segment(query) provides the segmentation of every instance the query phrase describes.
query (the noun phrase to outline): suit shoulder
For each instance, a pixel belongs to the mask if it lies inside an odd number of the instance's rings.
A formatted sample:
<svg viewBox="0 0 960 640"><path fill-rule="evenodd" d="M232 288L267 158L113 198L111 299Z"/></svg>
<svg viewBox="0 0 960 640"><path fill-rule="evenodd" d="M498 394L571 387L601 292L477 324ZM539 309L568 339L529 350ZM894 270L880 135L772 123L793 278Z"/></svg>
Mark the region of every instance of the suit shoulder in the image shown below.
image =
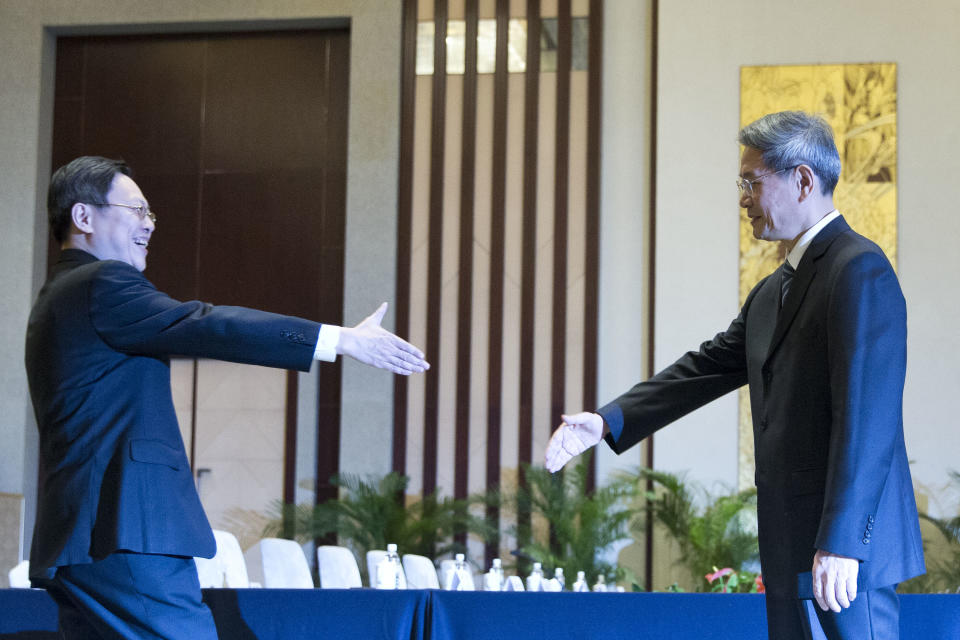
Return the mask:
<svg viewBox="0 0 960 640"><path fill-rule="evenodd" d="M130 287L146 287L152 289L156 287L138 270L125 262L114 260L102 260L79 268L88 270L87 277L91 280L95 291L100 292L107 290L123 289Z"/></svg>
<svg viewBox="0 0 960 640"><path fill-rule="evenodd" d="M881 263L892 269L891 263L883 251L874 241L851 230L840 235L827 252L832 264L839 268L843 268L851 263L866 264L874 264Z"/></svg>

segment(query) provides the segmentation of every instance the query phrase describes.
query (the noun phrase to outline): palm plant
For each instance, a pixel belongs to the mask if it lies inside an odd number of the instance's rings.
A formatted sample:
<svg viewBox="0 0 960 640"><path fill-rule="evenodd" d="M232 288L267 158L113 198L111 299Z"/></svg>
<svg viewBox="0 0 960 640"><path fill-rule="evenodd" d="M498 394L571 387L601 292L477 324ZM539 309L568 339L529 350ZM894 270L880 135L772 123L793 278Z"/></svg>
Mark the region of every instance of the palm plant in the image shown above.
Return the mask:
<svg viewBox="0 0 960 640"><path fill-rule="evenodd" d="M900 585L898 591L905 593L960 592L960 515L950 518L935 518L926 513L920 513L919 517L930 524L943 538L945 546L938 548L936 555L932 554L931 541L924 539L927 568L927 573L912 579ZM960 472L951 471L949 475L953 483L960 487Z"/></svg>
<svg viewBox="0 0 960 640"><path fill-rule="evenodd" d="M611 583L623 574L616 566L600 559L604 551L617 541L627 538L627 525L632 516L628 506L631 490L625 483L612 483L591 492L587 492L587 474L590 456L589 452L583 455L577 465L561 474L553 474L541 467L525 466L525 484L519 488L514 498L505 498L506 503L513 502L519 513L527 513L545 520L550 526L549 533L536 540L530 524L519 525L513 529L520 545L517 555L521 558L541 562L545 568L563 567L570 573L576 570L584 570L589 584L593 584L599 574Z"/></svg>
<svg viewBox="0 0 960 640"><path fill-rule="evenodd" d="M706 576L712 570L716 572L716 567L728 568L745 576L744 565L757 559L759 553L756 533L749 522L755 519L756 489L751 489L715 497L711 496L705 489L685 480L683 476L640 467L635 474L623 476L624 480L633 483L638 493L647 499L647 508L638 510L637 517L630 526L636 537L645 537L649 517L660 524L677 543L680 555L677 561L684 565L695 579L698 591L710 591L711 587ZM703 508L697 507L697 494L703 497ZM653 484L654 490L647 490L648 481ZM750 589L750 581L742 581Z"/></svg>
<svg viewBox="0 0 960 640"><path fill-rule="evenodd" d="M453 541L453 534L459 531L471 532L485 540L495 535L495 531L485 520L470 513L469 506L472 500L458 500L448 497L439 497L434 493L407 504L403 498L409 479L397 473L391 473L379 478L372 476L364 478L353 474L337 474L330 482L342 489L342 496L319 505L284 505L276 501L271 508L271 518L262 535L291 537L301 542L334 534L362 560L369 550L386 548L387 543L396 543L402 553L413 553L432 558L449 553L463 552L464 546ZM365 561L358 564L364 568Z"/></svg>

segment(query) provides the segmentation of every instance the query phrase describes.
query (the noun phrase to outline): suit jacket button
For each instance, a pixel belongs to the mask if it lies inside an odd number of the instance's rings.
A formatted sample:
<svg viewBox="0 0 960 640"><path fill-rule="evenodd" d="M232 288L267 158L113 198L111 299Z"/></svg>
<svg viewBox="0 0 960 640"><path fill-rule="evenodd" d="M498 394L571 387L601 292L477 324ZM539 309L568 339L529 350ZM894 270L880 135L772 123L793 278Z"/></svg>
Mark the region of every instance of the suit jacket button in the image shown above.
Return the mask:
<svg viewBox="0 0 960 640"><path fill-rule="evenodd" d="M864 544L868 544L870 543L870 539L866 537L865 536L862 540L863 545Z"/></svg>

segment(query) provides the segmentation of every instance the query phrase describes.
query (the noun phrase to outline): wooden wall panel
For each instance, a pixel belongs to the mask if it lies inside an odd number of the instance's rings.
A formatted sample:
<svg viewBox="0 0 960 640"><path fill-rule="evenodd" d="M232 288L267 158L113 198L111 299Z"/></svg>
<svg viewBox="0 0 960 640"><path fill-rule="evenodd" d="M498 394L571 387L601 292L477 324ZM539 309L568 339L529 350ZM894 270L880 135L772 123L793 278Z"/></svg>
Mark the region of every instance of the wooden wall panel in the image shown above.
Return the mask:
<svg viewBox="0 0 960 640"><path fill-rule="evenodd" d="M402 458L395 457L394 470L410 475L409 495L438 491L459 497L498 485L510 488L523 481L519 472L524 464L540 464L545 445L562 412L595 402L599 181L599 31L591 26L602 14L602 1L520 0L408 0L405 6L405 56L416 56L409 30L417 28L412 15L434 30L432 41L421 41L420 55L429 55L434 71L414 76L415 61L404 58L404 91L414 96L403 104L401 131L410 131L400 153L414 165L401 171L401 212L401 239L407 241L397 286L410 291L397 302L408 307L410 339L423 339L434 368L423 377L394 387L402 396L394 430L394 451L403 450ZM477 73L475 22L496 16L495 72ZM591 20L590 69L573 68L573 20ZM506 535L482 551L475 541L470 544L471 556L483 565L517 543ZM447 71L445 47L450 41L452 51L466 50L462 71ZM507 72L507 58L519 52L526 61L526 72ZM506 534L518 515L490 509ZM507 41L511 26L527 33L527 42ZM557 29L541 30L541 17L556 22ZM467 34L462 43L452 40L454 32Z"/></svg>

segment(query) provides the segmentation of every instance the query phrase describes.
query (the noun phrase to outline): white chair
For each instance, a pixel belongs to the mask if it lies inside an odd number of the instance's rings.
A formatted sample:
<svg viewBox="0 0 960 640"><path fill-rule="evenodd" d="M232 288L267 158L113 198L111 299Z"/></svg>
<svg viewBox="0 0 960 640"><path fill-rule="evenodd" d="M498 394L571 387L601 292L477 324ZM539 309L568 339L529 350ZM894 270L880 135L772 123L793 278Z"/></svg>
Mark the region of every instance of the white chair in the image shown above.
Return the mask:
<svg viewBox="0 0 960 640"><path fill-rule="evenodd" d="M243 554L251 583L255 582L266 588L288 588L313 589L314 585L306 558L300 545L292 540L273 538L265 538L256 543Z"/></svg>
<svg viewBox="0 0 960 640"><path fill-rule="evenodd" d="M403 567L409 589L440 589L438 575L435 566L431 560L425 556L414 554L404 554L402 561Z"/></svg>
<svg viewBox="0 0 960 640"><path fill-rule="evenodd" d="M366 555L369 585L375 588L377 583L376 579L377 573L377 564L386 557L387 551L383 550L369 550ZM401 565L399 585L400 589L407 589L407 581Z"/></svg>
<svg viewBox="0 0 960 640"><path fill-rule="evenodd" d="M226 531L218 530L213 530L217 547L216 554L212 559L200 558L195 557L201 588L248 588L250 584L244 559L239 543L234 535Z"/></svg>
<svg viewBox="0 0 960 640"><path fill-rule="evenodd" d="M349 549L339 546L318 546L317 554L320 583L320 588L324 589L339 588L358 588L362 587L361 577L355 557Z"/></svg>
<svg viewBox="0 0 960 640"><path fill-rule="evenodd" d="M455 560L451 559L445 559L441 561L440 570L440 575L443 576L444 583L444 588L447 588L448 578L449 575L454 573L455 569ZM464 584L462 590L475 590L475 584L473 574L468 565L467 569L464 573Z"/></svg>
<svg viewBox="0 0 960 640"><path fill-rule="evenodd" d="M29 578L29 560L23 560L8 572L9 588L30 588L31 586Z"/></svg>

